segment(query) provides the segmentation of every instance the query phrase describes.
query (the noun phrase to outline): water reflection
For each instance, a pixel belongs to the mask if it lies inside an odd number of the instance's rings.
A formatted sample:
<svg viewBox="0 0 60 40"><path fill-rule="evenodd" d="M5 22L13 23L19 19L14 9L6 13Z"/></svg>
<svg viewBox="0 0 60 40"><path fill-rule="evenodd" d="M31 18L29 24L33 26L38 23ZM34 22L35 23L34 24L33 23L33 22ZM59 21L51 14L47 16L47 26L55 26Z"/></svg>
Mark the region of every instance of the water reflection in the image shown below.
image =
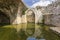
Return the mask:
<svg viewBox="0 0 60 40"><path fill-rule="evenodd" d="M27 24L22 24L22 27L19 33L19 34L21 38L21 40L30 40L34 39L39 40L54 40L59 39L58 40L60 39L60 37L55 34L56 33L51 32L51 30L49 30L49 26L44 25L42 24L38 24L31 23ZM22 35L22 36L21 37L21 35ZM53 37L52 38L52 36L53 36ZM55 38L56 38L57 39L55 39Z"/></svg>
<svg viewBox="0 0 60 40"><path fill-rule="evenodd" d="M22 24L22 25L20 29L19 34L21 38L21 39L26 38L23 40L28 40L26 39L32 37L38 39L43 38L43 32L42 34L44 27L43 25L42 25L31 23L27 24ZM18 25L17 26L18 28Z"/></svg>
<svg viewBox="0 0 60 40"><path fill-rule="evenodd" d="M16 40L60 40L60 36L56 34L49 29L49 26L48 26L41 24L27 23L29 24L25 24L13 25L9 25L5 26L2 28L0 28L0 32L1 30L0 35L0 39L1 39L6 38L4 36L1 38L1 34L5 35L7 37L6 40L8 40L10 34L11 37L9 38L12 40L12 38ZM4 30L4 29L8 29L9 30ZM2 31L2 29L3 29L3 30ZM8 34L8 35L7 36L7 34Z"/></svg>
<svg viewBox="0 0 60 40"><path fill-rule="evenodd" d="M35 24L33 23L34 24L31 23L29 24L27 24L26 31L25 32L27 36L32 36L34 34L35 30Z"/></svg>
<svg viewBox="0 0 60 40"><path fill-rule="evenodd" d="M27 40L36 40L36 38L31 36L32 37L28 37Z"/></svg>

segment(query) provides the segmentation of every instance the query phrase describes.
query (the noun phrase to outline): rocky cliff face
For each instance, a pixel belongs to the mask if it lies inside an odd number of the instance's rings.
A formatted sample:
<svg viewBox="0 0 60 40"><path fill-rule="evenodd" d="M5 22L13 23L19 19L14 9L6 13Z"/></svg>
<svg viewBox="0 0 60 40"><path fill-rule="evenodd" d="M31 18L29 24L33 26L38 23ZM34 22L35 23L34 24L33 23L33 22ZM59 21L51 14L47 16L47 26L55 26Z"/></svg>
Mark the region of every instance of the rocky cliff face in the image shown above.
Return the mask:
<svg viewBox="0 0 60 40"><path fill-rule="evenodd" d="M20 17L22 16L22 12L23 8L26 9L26 8L22 2L21 0L0 0L0 14L2 11L4 15L6 15L5 19L6 17L7 19L7 15L8 17L10 22L8 22L12 24L16 18L18 13ZM0 17L0 19L1 19L1 18ZM2 20L3 20L3 19L2 18ZM1 21L1 23L2 23L2 22Z"/></svg>
<svg viewBox="0 0 60 40"><path fill-rule="evenodd" d="M58 0L54 3L52 4L50 4L47 8L46 6L46 11L47 11L52 14L48 16L49 15L45 15L45 24L50 24L56 26L60 26L60 20L59 22L60 18L60 1Z"/></svg>
<svg viewBox="0 0 60 40"><path fill-rule="evenodd" d="M60 4L59 0L57 0L57 1L51 4L46 7L42 7L38 6L35 8L34 8L30 10L34 11L35 16L35 20L38 24L39 20L41 24L41 20L44 19L44 23L48 25L60 26L60 20L59 22L60 18Z"/></svg>

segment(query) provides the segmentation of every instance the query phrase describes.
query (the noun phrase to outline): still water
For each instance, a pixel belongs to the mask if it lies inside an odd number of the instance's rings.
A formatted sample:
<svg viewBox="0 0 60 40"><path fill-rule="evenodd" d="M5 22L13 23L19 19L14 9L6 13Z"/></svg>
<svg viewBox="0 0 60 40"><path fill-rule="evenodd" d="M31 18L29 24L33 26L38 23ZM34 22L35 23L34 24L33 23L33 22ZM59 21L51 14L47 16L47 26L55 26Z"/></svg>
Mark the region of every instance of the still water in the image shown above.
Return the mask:
<svg viewBox="0 0 60 40"><path fill-rule="evenodd" d="M48 28L51 27L46 25L40 24L29 23L27 24L12 25L8 25L1 27L0 28L0 40L60 40L60 36L55 33Z"/></svg>

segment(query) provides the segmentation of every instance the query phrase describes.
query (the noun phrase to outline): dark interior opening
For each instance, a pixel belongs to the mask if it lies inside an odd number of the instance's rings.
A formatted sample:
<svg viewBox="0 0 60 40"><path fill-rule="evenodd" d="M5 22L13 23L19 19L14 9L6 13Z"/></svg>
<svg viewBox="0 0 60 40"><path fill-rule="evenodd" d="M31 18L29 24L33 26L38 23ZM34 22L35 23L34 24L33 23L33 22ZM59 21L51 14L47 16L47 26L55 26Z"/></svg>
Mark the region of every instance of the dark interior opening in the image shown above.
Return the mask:
<svg viewBox="0 0 60 40"><path fill-rule="evenodd" d="M0 12L0 26L9 25L10 23L10 18L11 17L7 16L7 14L1 11Z"/></svg>

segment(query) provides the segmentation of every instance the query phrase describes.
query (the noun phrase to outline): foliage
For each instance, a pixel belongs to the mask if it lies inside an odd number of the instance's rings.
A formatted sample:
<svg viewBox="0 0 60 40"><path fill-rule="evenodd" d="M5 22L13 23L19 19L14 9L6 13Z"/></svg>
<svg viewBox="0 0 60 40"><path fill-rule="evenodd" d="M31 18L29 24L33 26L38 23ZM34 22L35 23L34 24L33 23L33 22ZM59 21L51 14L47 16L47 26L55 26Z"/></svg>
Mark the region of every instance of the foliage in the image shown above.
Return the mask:
<svg viewBox="0 0 60 40"><path fill-rule="evenodd" d="M25 11L28 9L24 9L23 11L22 9L22 15L25 15Z"/></svg>

